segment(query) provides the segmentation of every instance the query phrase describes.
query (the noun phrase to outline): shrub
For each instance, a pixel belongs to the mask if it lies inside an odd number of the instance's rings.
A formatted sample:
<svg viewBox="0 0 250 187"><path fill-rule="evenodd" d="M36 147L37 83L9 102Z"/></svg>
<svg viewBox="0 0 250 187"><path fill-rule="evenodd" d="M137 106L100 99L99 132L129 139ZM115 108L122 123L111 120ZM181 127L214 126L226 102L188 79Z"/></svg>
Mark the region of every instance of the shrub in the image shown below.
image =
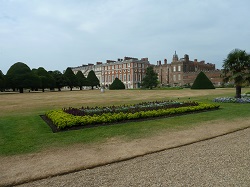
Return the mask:
<svg viewBox="0 0 250 187"><path fill-rule="evenodd" d="M125 89L125 85L124 84L120 79L116 78L115 79L111 85L109 87L110 90L116 90Z"/></svg>
<svg viewBox="0 0 250 187"><path fill-rule="evenodd" d="M203 72L201 71L197 76L192 86L191 85L191 89L215 89L214 85L213 84Z"/></svg>
<svg viewBox="0 0 250 187"><path fill-rule="evenodd" d="M126 120L137 119L148 118L164 116L169 116L179 114L204 110L216 109L220 106L216 104L208 104L200 103L196 106L187 106L179 108L173 108L144 111L143 110L133 113L127 113L123 112L115 113L103 113L99 115L95 114L92 116L88 115L82 116L76 116L67 113L62 110L55 110L49 111L45 114L53 123L58 129L62 129L66 127L70 127L76 125L91 125L96 124L111 123L118 122Z"/></svg>

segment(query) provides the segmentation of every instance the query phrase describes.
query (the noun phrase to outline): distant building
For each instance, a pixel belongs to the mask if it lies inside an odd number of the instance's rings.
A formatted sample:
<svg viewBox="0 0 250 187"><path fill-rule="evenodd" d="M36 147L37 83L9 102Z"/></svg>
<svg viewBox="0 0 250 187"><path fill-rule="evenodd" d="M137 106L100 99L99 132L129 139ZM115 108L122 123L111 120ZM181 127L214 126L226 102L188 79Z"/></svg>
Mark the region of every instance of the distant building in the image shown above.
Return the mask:
<svg viewBox="0 0 250 187"><path fill-rule="evenodd" d="M71 68L75 74L79 71L82 71L86 78L89 72L89 71L93 70L100 81L100 85L107 87L111 84L116 77L120 79L125 85L126 88L129 89L139 88L144 77L146 73L146 69L150 64L148 60L148 58L141 58L141 59L130 57L124 57L124 59L118 59L117 61L113 60L107 60L106 63L98 62L94 65L95 64L81 65L83 66L73 67Z"/></svg>
<svg viewBox="0 0 250 187"><path fill-rule="evenodd" d="M71 67L71 68L75 75L78 71L80 71L85 75L83 76L87 77L89 72L92 70L94 71L98 79L101 81L101 76L102 78L101 74L102 68L102 62L96 62L96 64L88 63L88 65L84 65L84 64L81 66L75 67Z"/></svg>
<svg viewBox="0 0 250 187"><path fill-rule="evenodd" d="M220 86L222 82L222 78L220 77L221 71L216 69L214 64L209 63L205 63L205 61L199 61L195 58L194 61L190 61L188 55L186 54L185 53L184 58L179 59L175 51L175 54L173 55L172 62L168 64L166 59L165 58L163 64L161 61L157 61L157 65L154 66L154 70L158 73L158 78L161 85L180 86L188 85L192 85L195 79L201 70L202 70L215 86Z"/></svg>

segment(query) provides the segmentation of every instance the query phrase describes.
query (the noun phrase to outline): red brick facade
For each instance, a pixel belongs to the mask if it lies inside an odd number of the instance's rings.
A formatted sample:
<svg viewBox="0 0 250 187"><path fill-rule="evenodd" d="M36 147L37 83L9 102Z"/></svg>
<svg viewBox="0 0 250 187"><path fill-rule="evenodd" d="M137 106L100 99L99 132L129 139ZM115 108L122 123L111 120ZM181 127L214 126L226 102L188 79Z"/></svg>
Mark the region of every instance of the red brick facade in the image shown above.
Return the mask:
<svg viewBox="0 0 250 187"><path fill-rule="evenodd" d="M128 57L124 57L124 59L118 59L117 61L113 61L107 60L107 62L106 63L102 65L102 72L101 85L107 87L113 82L116 77L120 79L125 85L127 89L139 88L143 78L144 78L146 72L146 68L150 65L148 59L149 58L143 58L140 60L136 58Z"/></svg>
<svg viewBox="0 0 250 187"><path fill-rule="evenodd" d="M194 61L190 61L188 55L184 55L184 58L179 59L177 54L175 53L173 56L172 62L168 65L166 58L162 64L161 61L158 61L156 66L155 64L154 69L158 74L158 78L161 84L162 85L179 86L188 85L188 84L192 85L195 79L201 70L202 71L203 71L215 86L220 86L222 82L222 78L220 77L221 71L215 69L215 64L207 63L206 64L204 60L199 62L195 58Z"/></svg>

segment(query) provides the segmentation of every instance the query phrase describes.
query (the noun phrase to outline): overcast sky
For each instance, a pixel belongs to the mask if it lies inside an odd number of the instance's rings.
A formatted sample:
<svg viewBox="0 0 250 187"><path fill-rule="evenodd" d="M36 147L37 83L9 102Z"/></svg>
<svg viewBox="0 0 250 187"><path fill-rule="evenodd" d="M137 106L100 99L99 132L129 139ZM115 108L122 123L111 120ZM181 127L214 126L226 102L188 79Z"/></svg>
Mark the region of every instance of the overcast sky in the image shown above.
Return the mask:
<svg viewBox="0 0 250 187"><path fill-rule="evenodd" d="M216 68L221 68L223 60L231 50L238 48L250 52L250 0L244 0L0 0L0 69L5 74L12 64L19 62L24 62L31 68L43 67L47 70L58 70L62 71L67 68L100 61L104 62L108 59L113 60L127 56L140 58L148 57L151 64L156 64L156 61L166 58L170 63L175 50L181 59L187 53L191 60L196 59L216 64Z"/></svg>

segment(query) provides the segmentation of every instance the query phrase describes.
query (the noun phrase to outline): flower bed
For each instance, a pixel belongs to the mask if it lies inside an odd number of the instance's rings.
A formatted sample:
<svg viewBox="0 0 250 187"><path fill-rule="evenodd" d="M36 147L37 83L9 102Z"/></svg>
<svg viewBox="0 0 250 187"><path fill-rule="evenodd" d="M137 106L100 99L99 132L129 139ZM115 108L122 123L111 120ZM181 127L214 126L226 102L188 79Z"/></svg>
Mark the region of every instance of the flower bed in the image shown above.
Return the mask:
<svg viewBox="0 0 250 187"><path fill-rule="evenodd" d="M135 113L141 111L157 110L160 109L176 108L188 106L198 106L198 102L186 102L166 101L155 101L153 102L144 102L132 105L111 106L101 107L91 107L71 108L67 108L69 109L64 108L63 111L69 114L71 114L75 116L83 116L87 115L92 116L96 114L96 115L100 115L106 113L113 113L111 114L123 112L124 113Z"/></svg>
<svg viewBox="0 0 250 187"><path fill-rule="evenodd" d="M129 120L141 119L157 117L164 116L170 116L187 113L200 111L205 110L218 109L220 105L214 104L197 103L195 102L181 103L177 104L177 102L173 103L167 102L153 102L154 104L150 103L146 104L130 105L123 107L108 107L109 109L106 107L98 108L98 110L92 110L96 108L88 108L90 107L82 108L77 110L72 108L68 109L56 110L52 110L45 113L46 117L51 120L58 129L62 129L75 126L83 126L99 124L106 124L119 122ZM87 114L86 110L89 110L89 114ZM121 110L117 109L120 108Z"/></svg>
<svg viewBox="0 0 250 187"><path fill-rule="evenodd" d="M213 100L214 102L227 103L250 103L250 97L246 96L242 96L242 98L225 97L220 98L216 98Z"/></svg>

